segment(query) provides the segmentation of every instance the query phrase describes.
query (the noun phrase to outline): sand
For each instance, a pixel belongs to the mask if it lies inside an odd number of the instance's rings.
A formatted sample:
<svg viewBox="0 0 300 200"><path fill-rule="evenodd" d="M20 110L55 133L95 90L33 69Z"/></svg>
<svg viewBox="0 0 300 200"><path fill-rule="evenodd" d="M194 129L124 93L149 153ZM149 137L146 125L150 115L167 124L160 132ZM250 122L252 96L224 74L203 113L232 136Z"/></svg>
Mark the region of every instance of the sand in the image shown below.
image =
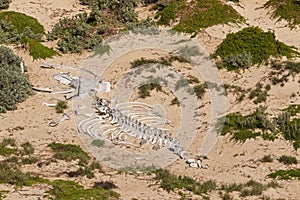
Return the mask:
<svg viewBox="0 0 300 200"><path fill-rule="evenodd" d="M184 161L179 159L166 168L179 175L186 175L197 179L201 181L213 179L220 183L227 183L234 182L243 183L251 179L265 183L272 180L266 179L266 175L279 169L299 168L300 164L291 166L285 166L276 160L271 163L261 163L259 159L270 153L275 159L284 154L296 156L300 160L299 150L295 152L291 144L281 139L277 139L273 142L265 141L259 138L255 140L251 139L242 144L235 143L230 140L230 136L220 136L216 145L208 155L209 159L204 161L210 166L207 170L188 168ZM18 105L18 110L13 111L0 115L0 138L10 137L16 139L19 143L30 141L36 149L35 155L43 159L51 158L51 152L47 146L51 142L55 142L78 144L85 148L76 130L76 122L72 119L64 122L55 127L48 127L50 121L60 118L62 114L57 114L54 109L42 105L43 102L55 102L55 99L63 99L63 95L56 95L44 93L37 93ZM112 181L119 187L115 190L121 194L121 199L180 199L179 195L173 192L169 193L161 189L151 177L142 175L119 174L114 170L104 166L106 170L105 174L98 173L94 179L81 178L73 179L87 187L92 186L93 182L103 180ZM47 31L61 18L71 16L88 9L74 0L13 0L9 10L21 12L37 18ZM260 8L266 1L242 0L240 6L232 6L245 17L248 25L261 27L265 30L273 30L279 40L300 49L300 29L290 30L284 21L278 22L270 18L269 11ZM26 52L17 48L11 47L17 55L21 56L28 67L29 80L33 85L41 87L49 87L57 91L60 86L51 76L63 70L53 69L40 69L39 65L44 61L38 60L33 61ZM271 88L267 102L268 112L275 115L278 110L284 108L290 103L300 103L299 94L294 98L289 97L294 93L299 91L299 75L283 87L277 86ZM117 80L129 67L131 61L139 57L156 58L164 56L166 52L150 50L132 52L129 56L124 56L116 59L105 72L106 80L111 81L113 90ZM236 32L247 25L220 25L208 28L198 34L197 40L208 53L212 53L217 46L225 38L227 33ZM241 74L232 73L221 70L220 75L225 83L235 84L247 88L253 87L258 81L266 77L270 70L269 66L259 68L252 68ZM207 132L210 124L211 97L207 92L203 99L196 104L201 107L199 111L201 120L197 132L198 137L194 141L192 146L188 150L195 157L199 152L204 136ZM61 161L41 168L35 165L26 167L22 170L42 174L43 177L51 179L63 178L71 179L59 172L69 171L76 168L75 163L68 163ZM47 190L47 186L41 185L19 189L9 185L0 184L0 190L10 190L5 199L42 199L43 192ZM278 181L282 187L265 191L264 194L273 198L298 199L300 194L298 181ZM180 119L178 115L179 109L168 105L173 96L153 92L147 102L157 102L164 106L167 116L175 124L179 123ZM47 62L77 67L81 67L89 54L84 53L80 55L72 54L65 54L61 56L45 60ZM237 104L233 95L228 95L226 112L234 112L239 111L244 114L250 113L256 106L253 102L246 100L241 103ZM183 65L177 64L177 70L181 68L181 74L185 76L192 74L194 69L190 67L182 69ZM146 18L145 8L141 8L140 18ZM219 199L217 192L212 194L211 199ZM24 130L12 130L17 126L23 126ZM199 76L199 80L203 81L203 77ZM196 200L200 197L192 197ZM46 44L52 46L51 42Z"/></svg>

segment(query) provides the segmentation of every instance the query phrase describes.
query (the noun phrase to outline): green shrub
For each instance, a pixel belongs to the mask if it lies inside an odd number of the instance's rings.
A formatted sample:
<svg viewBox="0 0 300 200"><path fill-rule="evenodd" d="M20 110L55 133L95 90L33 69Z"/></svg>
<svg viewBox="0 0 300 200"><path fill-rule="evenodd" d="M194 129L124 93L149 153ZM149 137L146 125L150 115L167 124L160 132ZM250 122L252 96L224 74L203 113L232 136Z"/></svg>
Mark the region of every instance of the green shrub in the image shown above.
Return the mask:
<svg viewBox="0 0 300 200"><path fill-rule="evenodd" d="M267 176L274 179L285 180L294 179L292 178L300 179L300 169L290 169L288 170L279 170L275 172L268 174Z"/></svg>
<svg viewBox="0 0 300 200"><path fill-rule="evenodd" d="M170 105L175 105L180 106L180 102L176 96L174 99L173 98Z"/></svg>
<svg viewBox="0 0 300 200"><path fill-rule="evenodd" d="M273 140L277 135L276 131L281 127L272 120L268 119L265 112L265 107L258 107L255 112L245 116L243 116L239 113L232 113L228 114L224 117L219 119L217 125L217 131L223 135L230 133L232 134L232 138L236 141L245 142L247 139L254 138L261 136L265 139ZM269 132L274 132L273 134ZM262 133L258 131L262 131Z"/></svg>
<svg viewBox="0 0 300 200"><path fill-rule="evenodd" d="M139 97L142 98L150 97L151 95L150 96L150 91L154 90L155 88L157 92L158 91L162 91L162 86L158 83L146 83L148 84L144 84L138 87L138 89Z"/></svg>
<svg viewBox="0 0 300 200"><path fill-rule="evenodd" d="M287 112L291 115L289 116L296 116L299 112L300 114L300 104L292 104L294 105L289 105L288 108L287 108L283 110Z"/></svg>
<svg viewBox="0 0 300 200"><path fill-rule="evenodd" d="M205 94L207 86L205 85L207 84L197 84L199 85L195 85L193 88L193 92L194 91L198 99L202 99Z"/></svg>
<svg viewBox="0 0 300 200"><path fill-rule="evenodd" d="M290 141L292 142L295 149L296 149L300 148L300 119L297 119L291 120L288 118L286 123L282 124L279 126L279 130L282 132L285 139Z"/></svg>
<svg viewBox="0 0 300 200"><path fill-rule="evenodd" d="M84 187L75 182L71 181L63 180L56 180L52 182L51 183L52 188L47 191L49 199L63 200L70 199L86 199L101 200L118 199L120 195L117 193L110 190L106 190L100 187L98 188L84 189Z"/></svg>
<svg viewBox="0 0 300 200"><path fill-rule="evenodd" d="M272 159L271 155L267 155L263 156L260 160L262 162L273 162L273 157Z"/></svg>
<svg viewBox="0 0 300 200"><path fill-rule="evenodd" d="M87 167L81 167L77 170L76 171L68 172L68 175L71 177L85 176L90 179L94 177L94 173L92 171L90 167L86 166Z"/></svg>
<svg viewBox="0 0 300 200"><path fill-rule="evenodd" d="M65 101L59 100L61 101L58 101L55 107L56 113L63 113L65 109L67 109L68 106L66 101Z"/></svg>
<svg viewBox="0 0 300 200"><path fill-rule="evenodd" d="M167 191L173 191L176 189L185 189L192 192L197 195L207 194L209 192L216 189L217 187L216 182L213 180L203 181L205 182L201 183L198 182L193 179L186 176L177 176L173 174L166 170L158 170L154 173L156 174L156 179L160 180L160 187L161 187Z"/></svg>
<svg viewBox="0 0 300 200"><path fill-rule="evenodd" d="M135 68L146 64L158 63L162 65L171 66L172 64L172 62L168 59L162 57L158 59L147 59L145 58L137 59L132 62L130 62L131 66L131 68Z"/></svg>
<svg viewBox="0 0 300 200"><path fill-rule="evenodd" d="M195 35L201 30L208 27L219 24L223 24L241 22L245 20L230 6L222 3L218 0L211 0L193 1L189 4L182 0L177 0L165 6L161 5L158 6L158 11L155 18L158 18L158 23L162 25L170 25L170 21L176 22L178 18L178 23L173 29L180 32L190 33Z"/></svg>
<svg viewBox="0 0 300 200"><path fill-rule="evenodd" d="M152 20L148 17L147 19L139 21L128 23L126 24L126 28L136 34L141 33L139 34L148 35L158 35L160 31L159 30L157 26L155 21Z"/></svg>
<svg viewBox="0 0 300 200"><path fill-rule="evenodd" d="M56 55L58 55L58 53L54 50L47 47L43 45L38 41L30 38L27 38L23 40L27 43L29 47L29 52L33 59L37 59L41 58L42 59L51 58Z"/></svg>
<svg viewBox="0 0 300 200"><path fill-rule="evenodd" d="M243 189L244 185L242 184L232 183L228 183L230 184L222 184L220 189L223 190L224 190L228 193L235 191L241 191Z"/></svg>
<svg viewBox="0 0 300 200"><path fill-rule="evenodd" d="M96 46L93 48L94 54L93 56L99 55L101 56L105 54L106 52L109 56L111 49L112 48L108 45L102 44L98 44L100 45Z"/></svg>
<svg viewBox="0 0 300 200"><path fill-rule="evenodd" d="M283 19L287 21L290 28L296 28L296 26L300 24L300 15L299 17L300 4L298 0L269 0L268 2L264 4L264 7L267 8L271 7L273 10L272 17L275 18L279 18L279 20L282 20Z"/></svg>
<svg viewBox="0 0 300 200"><path fill-rule="evenodd" d="M105 141L104 140L96 139L97 140L93 140L91 144L94 146L101 147L103 147L105 143Z"/></svg>
<svg viewBox="0 0 300 200"><path fill-rule="evenodd" d="M197 77L190 75L188 78L188 83L190 84L199 83L199 79Z"/></svg>
<svg viewBox="0 0 300 200"><path fill-rule="evenodd" d="M298 162L296 158L296 157L284 155L283 155L277 160L280 162L284 164L298 164Z"/></svg>
<svg viewBox="0 0 300 200"><path fill-rule="evenodd" d="M79 145L66 144L56 143L54 142L48 145L55 153L54 156L54 158L67 161L77 160L78 158L80 166L81 165L86 165L88 162L90 158L86 152L81 149Z"/></svg>
<svg viewBox="0 0 300 200"><path fill-rule="evenodd" d="M21 159L22 164L33 164L38 162L40 160L36 157L30 156L29 157L25 157Z"/></svg>
<svg viewBox="0 0 300 200"><path fill-rule="evenodd" d="M11 3L11 0L0 0L0 10L3 9L7 9L8 8L10 3Z"/></svg>
<svg viewBox="0 0 300 200"><path fill-rule="evenodd" d="M106 190L109 190L117 188L117 187L113 182L109 181L103 181L99 182L96 182L93 187L94 188L98 188L100 187Z"/></svg>
<svg viewBox="0 0 300 200"><path fill-rule="evenodd" d="M22 149L23 147L22 154L25 155L30 155L34 153L34 148L31 143L27 142L26 142L22 144L21 145Z"/></svg>
<svg viewBox="0 0 300 200"><path fill-rule="evenodd" d="M289 58L299 56L299 54L294 47L288 46L281 42L276 40L274 32L265 32L258 27L247 27L236 33L231 33L227 35L225 40L218 46L214 54L215 57L219 56L222 60L220 66L224 67L229 70L234 70L239 69L240 65L233 64L227 61L230 57L243 54L243 52L248 52L251 56L251 64L260 64L268 60L272 56L276 57L280 57L285 56Z"/></svg>
<svg viewBox="0 0 300 200"><path fill-rule="evenodd" d="M6 183L19 186L30 186L37 183L42 183L46 182L45 180L36 175L28 173L25 173L21 172L19 168L15 165L14 165L1 161L0 164L0 183Z"/></svg>
<svg viewBox="0 0 300 200"><path fill-rule="evenodd" d="M5 156L9 156L13 154L18 154L18 149L16 147L15 140L10 138L4 138L0 144L0 155Z"/></svg>
<svg viewBox="0 0 300 200"><path fill-rule="evenodd" d="M0 19L1 19L7 22L10 22L11 24L14 28L19 34L25 32L27 27L28 28L35 34L40 36L41 37L44 33L44 29L42 25L34 18L21 13L16 12L12 11L6 11L0 13Z"/></svg>
<svg viewBox="0 0 300 200"><path fill-rule="evenodd" d="M25 75L21 73L21 68L20 66L22 61L21 58L13 54L13 53L10 49L6 47L0 46L0 113L9 110L13 110L17 109L17 103L23 102L32 92L30 84L29 84Z"/></svg>

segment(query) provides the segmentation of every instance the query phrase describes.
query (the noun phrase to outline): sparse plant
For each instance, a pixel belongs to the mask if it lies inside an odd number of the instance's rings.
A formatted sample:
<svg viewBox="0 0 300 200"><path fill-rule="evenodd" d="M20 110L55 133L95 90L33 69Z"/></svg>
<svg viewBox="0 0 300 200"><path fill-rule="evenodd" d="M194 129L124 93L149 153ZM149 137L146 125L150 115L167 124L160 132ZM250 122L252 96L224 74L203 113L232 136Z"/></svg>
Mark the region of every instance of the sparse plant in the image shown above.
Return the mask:
<svg viewBox="0 0 300 200"><path fill-rule="evenodd" d="M175 85L175 89L176 91L180 89L181 88L187 87L189 84L188 85L188 80L183 78L179 80L178 80Z"/></svg>
<svg viewBox="0 0 300 200"><path fill-rule="evenodd" d="M207 87L205 83L203 84L199 84L193 87L193 89L198 99L202 99L205 94L206 90Z"/></svg>
<svg viewBox="0 0 300 200"><path fill-rule="evenodd" d="M272 159L271 155L266 155L262 157L260 161L263 162L273 162L273 157Z"/></svg>
<svg viewBox="0 0 300 200"><path fill-rule="evenodd" d="M31 143L27 142L26 142L20 145L22 146L20 147L24 148L22 150L22 154L25 155L30 155L34 153L34 148Z"/></svg>
<svg viewBox="0 0 300 200"><path fill-rule="evenodd" d="M139 97L142 98L150 97L151 95L150 96L150 91L154 90L155 88L157 92L158 91L162 91L162 86L158 83L146 83L148 84L144 84L138 87L138 89Z"/></svg>
<svg viewBox="0 0 300 200"><path fill-rule="evenodd" d="M196 77L191 75L189 76L188 77L188 83L190 84L199 83L199 79Z"/></svg>
<svg viewBox="0 0 300 200"><path fill-rule="evenodd" d="M21 159L22 164L33 164L38 162L40 160L38 158L33 156L28 156L30 157L25 157Z"/></svg>
<svg viewBox="0 0 300 200"><path fill-rule="evenodd" d="M103 147L105 143L105 141L104 140L96 139L97 140L93 140L91 144L94 146L99 147Z"/></svg>
<svg viewBox="0 0 300 200"><path fill-rule="evenodd" d="M65 101L59 100L61 101L58 101L55 107L56 113L63 113L65 109L67 109L68 106L66 101Z"/></svg>
<svg viewBox="0 0 300 200"><path fill-rule="evenodd" d="M102 188L101 187L97 188L84 189L84 187L73 181L61 180L56 180L52 182L49 184L53 187L47 191L47 196L51 199L63 200L64 199L87 199L102 200L107 199L107 200L119 198L119 194L115 192L110 190L106 190Z"/></svg>
<svg viewBox="0 0 300 200"><path fill-rule="evenodd" d="M279 159L278 157L278 161L282 163L287 165L294 164L298 164L298 162L297 158L292 156L282 155Z"/></svg>
<svg viewBox="0 0 300 200"><path fill-rule="evenodd" d="M176 96L174 99L173 98L170 105L175 105L180 106L180 102Z"/></svg>
<svg viewBox="0 0 300 200"><path fill-rule="evenodd" d="M31 56L35 59L41 58L43 59L52 57L57 54L57 52L41 44L42 38L44 34L44 29L42 25L34 18L21 13L10 11L0 12L0 43L9 44L21 44L27 50L29 50Z"/></svg>
<svg viewBox="0 0 300 200"><path fill-rule="evenodd" d="M177 1L167 1L168 3L163 4L158 2L157 5L158 11L156 17L158 19L158 23L162 25L170 25L171 22L178 22L173 29L180 32L190 33L194 36L201 30L208 27L219 24L223 24L239 22L243 22L244 19L230 6L224 4L217 0L194 1L187 4L184 0L179 0Z"/></svg>
<svg viewBox="0 0 300 200"><path fill-rule="evenodd" d="M279 170L275 172L268 174L267 176L274 179L284 180L295 179L293 178L298 179L300 179L300 169L291 169L287 170Z"/></svg>
<svg viewBox="0 0 300 200"><path fill-rule="evenodd" d="M93 52L94 50L94 54L93 56L99 55L101 56L105 54L105 53L110 54L111 49L109 45L105 44L99 44L99 45L94 47Z"/></svg>
<svg viewBox="0 0 300 200"><path fill-rule="evenodd" d="M17 165L13 165L2 161L0 163L0 183L6 183L14 185L21 187L22 186L30 186L37 183L42 183L46 182L45 180L36 175L29 173L25 173L21 172Z"/></svg>
<svg viewBox="0 0 300 200"><path fill-rule="evenodd" d="M94 183L93 189L94 188L99 188L99 187L104 189L107 190L111 190L117 188L117 184L116 186L112 181L100 181L102 182L98 182Z"/></svg>
<svg viewBox="0 0 300 200"><path fill-rule="evenodd" d="M10 138L4 138L0 144L0 155L5 156L9 156L13 154L17 154L18 153L18 149L16 148L16 144L14 139Z"/></svg>

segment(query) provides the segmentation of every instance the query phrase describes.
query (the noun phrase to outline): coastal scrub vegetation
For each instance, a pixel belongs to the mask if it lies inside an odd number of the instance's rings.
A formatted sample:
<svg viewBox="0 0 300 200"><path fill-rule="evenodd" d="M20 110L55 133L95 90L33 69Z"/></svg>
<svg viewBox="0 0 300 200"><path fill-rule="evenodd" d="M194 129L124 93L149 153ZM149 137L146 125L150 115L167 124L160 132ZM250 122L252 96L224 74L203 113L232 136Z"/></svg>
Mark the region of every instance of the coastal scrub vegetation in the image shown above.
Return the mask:
<svg viewBox="0 0 300 200"><path fill-rule="evenodd" d="M287 170L279 170L275 172L268 174L268 177L271 178L275 179L284 180L296 179L300 180L300 169L289 169Z"/></svg>
<svg viewBox="0 0 300 200"><path fill-rule="evenodd" d="M272 17L277 19L280 20L285 20L288 22L288 26L291 28L296 28L300 23L300 17L299 13L300 7L300 1L296 0L270 0L264 4L264 7L267 8L271 8L273 9L272 13Z"/></svg>
<svg viewBox="0 0 300 200"><path fill-rule="evenodd" d="M257 64L259 65L267 61L271 57L280 57L285 56L289 58L295 57L300 55L297 51L295 47L289 46L277 40L274 33L269 31L265 33L260 27L247 27L236 33L231 33L227 35L225 40L218 46L213 56L213 57L221 59L217 66L223 67L229 70L245 69L253 65Z"/></svg>
<svg viewBox="0 0 300 200"><path fill-rule="evenodd" d="M219 191L219 195L222 197L226 196L229 197L231 192L238 192L240 197L255 196L261 196L265 190L272 187L273 188L279 187L278 183L272 181L266 184L260 183L254 180L250 180L245 183L226 183L219 185L213 180L209 180L202 182L196 180L187 176L178 176L171 173L167 170L160 169L155 172L156 175L155 179L159 181L160 187L169 192L172 191L176 191L183 197L189 195L184 193L184 191L188 191L193 193L193 194L202 196L205 200L210 191Z"/></svg>
<svg viewBox="0 0 300 200"><path fill-rule="evenodd" d="M32 94L32 89L24 73L22 73L21 67L22 59L14 54L9 48L0 45L0 113L6 112L8 110L13 110L17 109L17 103L24 102L28 96Z"/></svg>
<svg viewBox="0 0 300 200"><path fill-rule="evenodd" d="M47 191L47 196L51 199L59 200L72 199L88 199L101 200L118 199L120 195L117 193L111 190L107 190L101 187L84 189L85 188L81 185L73 181L65 180L56 180L50 183L50 184L52 188Z"/></svg>
<svg viewBox="0 0 300 200"><path fill-rule="evenodd" d="M298 106L300 105L291 105L275 117L270 119L265 111L266 107L259 106L256 111L248 115L243 116L239 112L227 114L226 116L219 119L217 126L217 128L220 134L223 135L230 133L232 134L232 139L240 142L244 142L248 139L255 138L260 136L264 139L269 140L274 140L278 138L278 134L282 134L284 138L292 143L294 148L296 149L300 148L300 119L291 117L299 113Z"/></svg>
<svg viewBox="0 0 300 200"><path fill-rule="evenodd" d="M95 199L99 200L114 199L118 199L119 194L111 190L117 187L112 182L95 183L94 187L85 189L82 185L70 180L64 180L60 179L53 181L40 177L39 175L31 172L22 173L22 165L27 164L31 165L38 162L37 166L43 162L38 158L31 156L34 154L35 150L33 146L30 142L25 142L19 145L17 143L15 139L11 138L4 138L0 143L0 154L6 158L0 161L0 184L8 184L18 186L16 187L31 186L37 184L46 184L50 187L46 192L44 197L47 197L51 199ZM58 159L63 159L67 161L78 159L84 162L87 160L90 161L86 153L77 146L68 144L51 143L50 146L56 151L55 156ZM85 176L88 178L94 178L94 171L103 172L102 167L98 162L94 161L85 166L80 166L78 170L73 172L68 172L69 177ZM30 160L35 160L35 162L27 162ZM2 193L2 197L5 197L5 193ZM60 151L59 155L57 151Z"/></svg>
<svg viewBox="0 0 300 200"><path fill-rule="evenodd" d="M48 145L55 153L53 157L60 160L70 161L74 160L78 160L79 162L78 164L83 166L87 164L90 158L86 152L81 149L79 145L65 144L57 143L53 142Z"/></svg>
<svg viewBox="0 0 300 200"><path fill-rule="evenodd" d="M91 13L82 12L70 18L64 18L59 21L47 35L48 40L57 40L58 49L64 53L80 53L84 50L100 50L100 55L103 49L106 53L110 49L102 48L106 46L102 44L103 38L115 34L120 30L128 29L132 29L137 26L142 27L152 26L152 23L147 20L137 21L137 14L134 10L137 6L140 0L123 0L119 1L101 0L93 0L89 1L85 0L81 0L80 3L84 5L88 5L91 10Z"/></svg>
<svg viewBox="0 0 300 200"><path fill-rule="evenodd" d="M42 58L42 59L52 57L58 53L53 50L41 44L42 40L42 36L44 35L44 29L42 25L35 18L25 15L25 14L12 11L5 11L0 13L0 43L5 44L22 44L23 48L28 48L31 56L35 59Z"/></svg>
<svg viewBox="0 0 300 200"><path fill-rule="evenodd" d="M218 0L202 0L192 1L189 3L183 0L175 0L171 1L157 1L155 8L158 10L156 17L158 20L158 24L163 25L171 25L169 24L177 22L173 29L177 31L182 32L189 33L195 35L201 30L208 27L219 24L224 24L233 23L244 22L244 18L237 13L230 5L227 5Z"/></svg>

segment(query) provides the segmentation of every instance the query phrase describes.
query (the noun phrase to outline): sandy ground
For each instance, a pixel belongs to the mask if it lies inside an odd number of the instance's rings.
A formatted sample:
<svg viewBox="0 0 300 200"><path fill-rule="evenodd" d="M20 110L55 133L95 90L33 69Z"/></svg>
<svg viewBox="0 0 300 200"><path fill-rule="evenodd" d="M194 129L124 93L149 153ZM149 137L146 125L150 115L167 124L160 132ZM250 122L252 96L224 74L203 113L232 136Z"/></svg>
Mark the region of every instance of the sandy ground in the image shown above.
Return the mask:
<svg viewBox="0 0 300 200"><path fill-rule="evenodd" d="M166 168L179 175L188 175L201 181L213 179L220 183L236 182L241 183L254 179L264 183L271 181L266 175L279 169L300 168L300 164L292 166L285 166L277 161L270 163L261 163L259 159L268 154L276 158L284 154L296 156L300 160L299 150L295 151L289 143L280 139L270 142L259 139L246 141L243 145L231 142L229 136L222 136L205 161L210 167L205 170L188 168L181 159ZM76 125L73 119L64 122L56 127L48 127L49 122L62 117L54 109L42 105L43 102L55 102L55 99L63 99L63 96L44 93L36 93L18 106L18 110L4 114L0 114L0 138L9 137L15 138L19 143L30 141L37 150L36 155L44 160L52 156L46 145L54 141L64 143L80 144L84 148L76 130ZM95 179L78 178L78 182L87 186L91 186L93 182L103 180L112 181L119 187L115 190L121 194L121 199L181 199L177 193L169 193L163 190L148 176L119 174L114 170L106 168L106 174L97 174ZM34 0L30 1L20 0L13 0L9 10L21 12L37 18L47 31L62 17L68 17L83 11L87 8L78 4L77 0ZM261 27L265 30L273 30L279 40L300 49L300 29L291 30L286 27L286 22L277 22L269 17L268 11L260 8L266 1L242 0L240 6L233 7L246 18L247 24ZM60 85L51 77L62 70L55 69L40 69L40 60L34 61L29 57L27 52L19 49L14 49L15 53L22 57L28 67L28 75L31 83L36 86L43 87L49 87L55 90L60 90ZM300 103L299 95L290 99L291 94L299 91L299 76L282 87L272 87L267 102L269 113L275 114L280 109L285 107L290 103ZM216 47L225 37L227 33L234 32L247 25L219 25L207 29L197 35L197 40L210 54ZM224 82L239 85L245 88L253 87L257 82L267 76L270 70L268 67L252 68L241 74L220 71L221 76ZM130 62L136 58L141 57L157 58L165 55L165 52L149 51L138 51L118 59L105 71L107 79L114 84L122 74L129 69ZM199 103L201 115L201 123L197 133L198 137L188 150L195 156L199 150L203 137L209 126L210 97L208 92ZM37 166L27 166L22 170L36 172L49 179L68 178L63 174L58 173L74 169L74 163L66 163L61 161L41 168ZM6 195L6 199L42 199L43 192L47 190L47 186L43 185L27 188L18 189L11 186L1 184L0 190L7 190L11 192ZM298 181L279 181L281 188L266 190L264 194L273 198L298 199L300 194ZM153 97L149 98L147 102L158 102L165 106L167 116L176 124L179 120L178 113L179 109L168 105L173 96L162 95L153 93ZM85 53L81 55L65 55L46 60L46 62L80 67L89 54ZM237 104L233 95L227 97L228 112L234 112L238 111L247 114L257 107L253 103L247 100ZM187 66L180 72L184 75L194 74L192 68ZM210 199L219 199L217 193L213 193ZM17 126L23 126L24 130L12 130ZM145 13L142 7L140 17L145 18ZM182 65L177 65L178 69L182 69Z"/></svg>

